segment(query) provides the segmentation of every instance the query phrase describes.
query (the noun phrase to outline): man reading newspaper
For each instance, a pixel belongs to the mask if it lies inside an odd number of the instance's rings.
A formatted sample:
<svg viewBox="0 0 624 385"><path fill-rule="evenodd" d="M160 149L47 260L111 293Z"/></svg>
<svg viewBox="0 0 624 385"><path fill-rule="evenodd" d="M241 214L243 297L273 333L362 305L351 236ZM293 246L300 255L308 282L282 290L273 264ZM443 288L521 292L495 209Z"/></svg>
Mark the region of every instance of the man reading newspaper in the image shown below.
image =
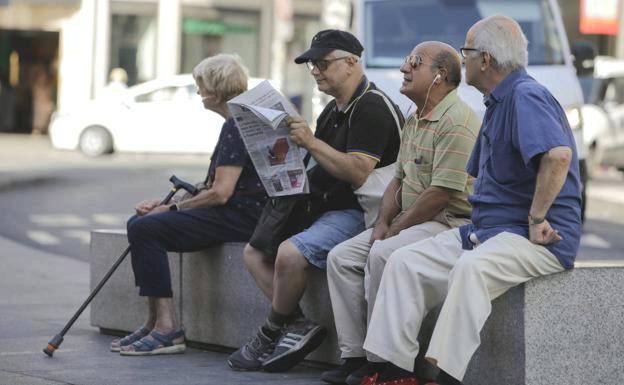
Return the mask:
<svg viewBox="0 0 624 385"><path fill-rule="evenodd" d="M323 327L304 317L298 304L306 288L306 273L311 267L325 269L327 253L337 244L362 232L365 227L363 211L353 191L364 184L372 170L395 163L400 141L397 125L403 126L403 118L397 106L376 89L375 85L366 79L360 59L363 48L358 39L348 32L336 30L324 30L314 36L310 49L295 59L296 64L307 63L319 90L334 97L317 119L317 131L313 134L307 122L298 116L289 119L289 140L308 151L305 159L310 194L274 198L267 205L252 237L245 249L245 263L261 289L271 301L272 305L265 324L261 326L249 342L229 357L228 362L234 370L248 370L285 371L294 366L322 342L326 332Z"/></svg>

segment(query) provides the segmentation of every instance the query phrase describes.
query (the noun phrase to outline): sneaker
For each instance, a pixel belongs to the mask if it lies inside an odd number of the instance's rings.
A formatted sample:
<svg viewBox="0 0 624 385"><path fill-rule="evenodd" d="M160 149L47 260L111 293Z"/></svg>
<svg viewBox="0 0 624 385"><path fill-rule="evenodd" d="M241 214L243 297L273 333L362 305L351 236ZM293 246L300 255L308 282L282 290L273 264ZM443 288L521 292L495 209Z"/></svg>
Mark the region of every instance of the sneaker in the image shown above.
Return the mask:
<svg viewBox="0 0 624 385"><path fill-rule="evenodd" d="M386 362L369 362L358 369L352 372L347 378L345 382L348 385L360 385L366 377L371 377L384 371L389 364Z"/></svg>
<svg viewBox="0 0 624 385"><path fill-rule="evenodd" d="M273 351L275 347L275 341L264 334L261 328L260 328L255 336L251 337L246 344L229 356L228 360L228 364L233 370L242 371L252 371L261 369L262 363Z"/></svg>
<svg viewBox="0 0 624 385"><path fill-rule="evenodd" d="M263 362L262 367L266 372L281 372L289 370L303 360L307 355L318 347L323 341L327 333L324 327L304 318L302 318L285 327L280 337L272 354Z"/></svg>
<svg viewBox="0 0 624 385"><path fill-rule="evenodd" d="M326 371L321 374L321 379L325 382L332 384L344 384L348 376L355 371L367 363L366 358L362 357L353 357L351 358L344 359L344 362L337 368Z"/></svg>

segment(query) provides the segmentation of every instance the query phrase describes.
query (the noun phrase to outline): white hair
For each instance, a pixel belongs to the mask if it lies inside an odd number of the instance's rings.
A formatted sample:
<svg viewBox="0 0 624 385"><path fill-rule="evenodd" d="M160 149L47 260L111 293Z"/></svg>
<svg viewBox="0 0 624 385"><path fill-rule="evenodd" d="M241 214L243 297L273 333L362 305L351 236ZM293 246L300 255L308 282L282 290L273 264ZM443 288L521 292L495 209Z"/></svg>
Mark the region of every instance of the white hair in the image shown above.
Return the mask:
<svg viewBox="0 0 624 385"><path fill-rule="evenodd" d="M241 59L238 55L221 53L207 58L196 65L193 71L193 76L195 80L200 80L207 89L215 93L219 101L226 101L246 91L247 89L248 72Z"/></svg>
<svg viewBox="0 0 624 385"><path fill-rule="evenodd" d="M480 21L474 32L473 44L476 49L489 53L495 59L494 68L501 72L512 71L528 65L528 41L519 24L514 20L508 17L501 15L494 15Z"/></svg>

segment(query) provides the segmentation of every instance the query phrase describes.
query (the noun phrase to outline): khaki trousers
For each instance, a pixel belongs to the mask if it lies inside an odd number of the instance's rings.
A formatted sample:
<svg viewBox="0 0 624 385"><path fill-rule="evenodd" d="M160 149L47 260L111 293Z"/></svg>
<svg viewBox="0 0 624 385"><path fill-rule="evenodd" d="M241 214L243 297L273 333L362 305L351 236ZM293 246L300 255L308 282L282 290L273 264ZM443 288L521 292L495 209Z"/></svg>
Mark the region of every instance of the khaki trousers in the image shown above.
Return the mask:
<svg viewBox="0 0 624 385"><path fill-rule="evenodd" d="M327 264L328 284L342 358L363 357L368 354L362 349L366 333L367 321L370 317L383 271L388 258L396 249L432 236L449 229L447 225L434 221L430 221L404 230L395 236L381 241L377 241L371 246L369 242L372 232L371 228L354 237L335 246L328 255ZM380 360L368 353L370 361Z"/></svg>
<svg viewBox="0 0 624 385"><path fill-rule="evenodd" d="M424 316L437 305L444 302L425 357L458 380L462 380L470 360L480 343L480 332L491 311L491 301L504 293L510 288L533 278L560 272L564 270L554 255L542 246L534 244L522 236L506 232L501 233L481 244L471 251L462 250L459 229L453 229L415 244L401 248L391 255L382 278L364 347L368 351L404 369L412 371L419 348L417 337Z"/></svg>

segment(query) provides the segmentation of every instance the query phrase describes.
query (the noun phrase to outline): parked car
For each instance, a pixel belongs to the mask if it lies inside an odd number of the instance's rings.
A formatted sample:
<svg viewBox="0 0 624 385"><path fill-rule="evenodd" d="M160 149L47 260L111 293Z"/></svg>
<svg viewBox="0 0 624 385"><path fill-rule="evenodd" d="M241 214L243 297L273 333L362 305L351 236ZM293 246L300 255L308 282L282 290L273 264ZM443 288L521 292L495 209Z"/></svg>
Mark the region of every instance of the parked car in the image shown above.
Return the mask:
<svg viewBox="0 0 624 385"><path fill-rule="evenodd" d="M96 99L79 108L66 112L54 112L49 130L53 147L60 149L78 149L89 156L97 156L110 153L114 151L127 152L211 153L217 141L223 121L221 116L204 108L196 91L194 80L190 74L152 80ZM263 79L251 78L249 82L250 89L260 83Z"/></svg>
<svg viewBox="0 0 624 385"><path fill-rule="evenodd" d="M594 71L592 75L580 77L581 84L585 98L585 103L582 109L584 124L584 139L589 152L588 156L589 170L599 165L612 166L624 171L624 61L608 57L596 57L594 64Z"/></svg>

